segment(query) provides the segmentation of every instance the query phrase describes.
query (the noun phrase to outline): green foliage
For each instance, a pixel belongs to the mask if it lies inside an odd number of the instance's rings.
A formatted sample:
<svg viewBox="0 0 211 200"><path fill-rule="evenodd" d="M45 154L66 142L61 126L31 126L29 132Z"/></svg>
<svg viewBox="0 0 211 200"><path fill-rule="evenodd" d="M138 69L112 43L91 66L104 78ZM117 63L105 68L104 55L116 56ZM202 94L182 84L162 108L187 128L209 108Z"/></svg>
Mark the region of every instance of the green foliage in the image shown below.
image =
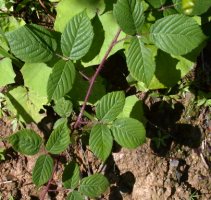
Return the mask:
<svg viewBox="0 0 211 200"><path fill-rule="evenodd" d="M36 134L37 133L32 130L28 129L24 129L24 130L19 131L9 137L8 140L11 144L12 146L16 151L26 155L33 155L37 153L38 153L39 150L41 145L42 140L40 136Z"/></svg>
<svg viewBox="0 0 211 200"><path fill-rule="evenodd" d="M11 1L9 6L4 0L0 7L7 12L0 20L0 87L3 87L4 94L0 101L2 117L4 115L3 106L14 119L16 123L20 122L29 123L33 122L38 123L48 114L46 107L53 107L54 115L56 119L50 135L42 138L32 130L23 129L7 138L14 150L26 155L33 155L38 153L42 143L45 144L45 152L49 154L39 156L33 169L32 178L34 184L39 187L51 180L62 152L76 147L71 153L71 159L67 160L62 177L62 182L64 187L71 190L67 198L69 200L80 200L86 197L94 198L105 192L109 185L108 180L102 175L98 173L91 175L90 164L86 156L88 149L100 160L101 164L106 163L109 156L111 154L114 140L123 147L130 148L135 148L144 143L146 139L146 131L144 125L146 121L144 114L143 103L138 97L138 92L172 87L193 68L196 59L204 45L207 38L201 27L206 25L204 16L209 16L208 10L211 5L210 1L173 0L172 5L168 5L171 1L141 0L62 0L58 1L52 0L47 2L57 11L55 23L49 28L35 24L25 24L24 20L13 17L13 13L18 12L25 6L27 1L23 1L17 6ZM128 97L128 91L119 91L121 87L110 88L114 79L121 82L112 68L106 75L106 70L100 73L103 66L106 68L110 63L109 57L117 52L128 68L123 72L118 60L113 67L121 71L122 75L127 77L127 81L130 87L135 86L136 90L132 95ZM200 93L198 97L198 106L210 106L210 96ZM159 135L153 139L158 147L164 145L167 138ZM37 3L32 9L37 9L41 6ZM50 4L50 2L58 2L58 4ZM108 76L112 81L108 83Z"/></svg>
<svg viewBox="0 0 211 200"><path fill-rule="evenodd" d="M53 170L53 159L48 155L41 155L37 160L34 167L32 174L32 179L34 184L39 187L45 183L51 178Z"/></svg>

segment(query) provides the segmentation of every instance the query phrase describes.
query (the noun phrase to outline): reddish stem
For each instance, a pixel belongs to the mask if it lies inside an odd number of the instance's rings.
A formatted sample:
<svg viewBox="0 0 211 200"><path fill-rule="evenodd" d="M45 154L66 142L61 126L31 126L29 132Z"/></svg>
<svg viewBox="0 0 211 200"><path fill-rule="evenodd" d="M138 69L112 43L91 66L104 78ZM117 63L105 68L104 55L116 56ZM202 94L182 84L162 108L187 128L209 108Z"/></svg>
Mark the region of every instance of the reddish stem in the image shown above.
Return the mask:
<svg viewBox="0 0 211 200"><path fill-rule="evenodd" d="M120 34L121 30L118 30L118 31L111 43L107 51L106 52L106 53L97 69L94 74L90 80L89 88L88 89L85 97L84 102L81 108L80 112L74 126L75 130L79 125L85 109L87 103L92 91L94 83L98 75L102 69L111 51L117 42L117 40Z"/></svg>

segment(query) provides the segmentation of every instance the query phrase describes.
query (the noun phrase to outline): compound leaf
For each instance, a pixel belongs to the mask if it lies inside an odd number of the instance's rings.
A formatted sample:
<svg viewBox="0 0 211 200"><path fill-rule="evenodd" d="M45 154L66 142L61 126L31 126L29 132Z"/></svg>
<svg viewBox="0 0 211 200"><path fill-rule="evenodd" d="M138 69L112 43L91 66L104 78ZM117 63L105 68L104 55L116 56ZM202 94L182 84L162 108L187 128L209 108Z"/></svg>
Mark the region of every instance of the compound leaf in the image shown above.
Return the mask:
<svg viewBox="0 0 211 200"><path fill-rule="evenodd" d="M20 28L6 34L6 37L9 43L12 52L15 56L23 61L28 62L46 62L52 59L54 52L57 48L57 44L55 39L51 32L44 28L40 26L33 24L31 25L27 25L20 27Z"/></svg>
<svg viewBox="0 0 211 200"><path fill-rule="evenodd" d="M73 162L71 162L66 166L65 167L62 177L62 181L65 188L69 189L73 189L76 188L79 182L80 178L80 171L79 167L77 163L72 161Z"/></svg>
<svg viewBox="0 0 211 200"><path fill-rule="evenodd" d="M116 91L118 92L113 92L109 93L102 97L98 104L97 103L96 112L96 117L101 120L109 122L109 121L113 121L119 114L122 110L124 106L125 100L125 96L123 92L121 91Z"/></svg>
<svg viewBox="0 0 211 200"><path fill-rule="evenodd" d="M114 9L113 11L117 21L122 30L126 33L130 35L134 35L138 33L140 29L144 22L143 7L142 3L138 0L118 0L116 4L114 5Z"/></svg>
<svg viewBox="0 0 211 200"><path fill-rule="evenodd" d="M89 141L90 148L93 153L99 158L103 161L105 161L108 157L111 152L113 143L113 138L111 134L110 130L106 125L102 124L96 124L91 130Z"/></svg>
<svg viewBox="0 0 211 200"><path fill-rule="evenodd" d="M73 60L78 60L84 56L85 55L86 55L90 48L94 35L92 26L90 20L87 15L85 11L83 11L77 15L72 18L67 25L62 35L61 40L61 48L64 55Z"/></svg>
<svg viewBox="0 0 211 200"><path fill-rule="evenodd" d="M151 26L151 30L150 31L151 37L157 47L166 52L170 54L177 55L182 55L186 54L201 44L205 38L205 37L197 23L193 18L180 14L176 14L168 16L158 20Z"/></svg>
<svg viewBox="0 0 211 200"><path fill-rule="evenodd" d="M33 130L27 129L23 129L10 136L8 139L12 146L16 151L21 153L22 154L29 155L33 155L37 153L38 153L39 150L42 142L42 138L35 132Z"/></svg>
<svg viewBox="0 0 211 200"><path fill-rule="evenodd" d="M41 155L37 160L34 167L32 174L32 179L35 185L39 187L45 183L51 178L53 170L53 159L48 155Z"/></svg>
<svg viewBox="0 0 211 200"><path fill-rule="evenodd" d="M128 50L127 57L127 61L128 69L133 77L149 86L149 84L154 74L155 70L155 62L153 58L153 55L150 49L146 47L145 46L143 42L142 42L140 38L134 38L132 41Z"/></svg>
<svg viewBox="0 0 211 200"><path fill-rule="evenodd" d="M46 144L46 150L51 153L54 154L58 154L62 152L67 148L70 143L70 133L69 128L68 128L66 123L64 122L56 127L51 134Z"/></svg>
<svg viewBox="0 0 211 200"><path fill-rule="evenodd" d="M53 99L56 100L60 99L61 98L67 93L71 90L75 77L75 68L72 62L70 61L65 61L61 60L55 64L53 68L52 72L49 78L47 88L48 97L49 101Z"/></svg>
<svg viewBox="0 0 211 200"><path fill-rule="evenodd" d="M97 197L104 192L105 192L109 185L109 183L107 179L103 175L99 174L95 174L88 177L84 178L83 178L80 184L79 191L83 194L87 196L92 198Z"/></svg>
<svg viewBox="0 0 211 200"><path fill-rule="evenodd" d="M145 129L142 123L135 119L131 118L118 118L112 125L111 130L115 139L117 143L124 147L129 148L135 148L144 143L145 141Z"/></svg>

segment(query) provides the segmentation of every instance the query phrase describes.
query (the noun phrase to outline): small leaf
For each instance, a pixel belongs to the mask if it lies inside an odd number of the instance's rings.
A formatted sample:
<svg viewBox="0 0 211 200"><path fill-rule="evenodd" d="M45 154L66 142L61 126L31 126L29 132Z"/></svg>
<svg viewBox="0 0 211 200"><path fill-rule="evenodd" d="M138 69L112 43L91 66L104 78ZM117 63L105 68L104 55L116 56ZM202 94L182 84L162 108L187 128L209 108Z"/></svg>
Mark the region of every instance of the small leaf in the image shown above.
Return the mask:
<svg viewBox="0 0 211 200"><path fill-rule="evenodd" d="M92 43L93 37L94 37L93 30L91 23L85 11L83 11L72 18L67 25L62 35L61 40L61 46L63 54L69 58L73 60L78 60L84 56L89 50Z"/></svg>
<svg viewBox="0 0 211 200"><path fill-rule="evenodd" d="M105 192L109 185L109 183L108 181L103 175L99 174L95 174L88 177L82 179L79 190L81 193L87 196L92 198L97 197L104 192Z"/></svg>
<svg viewBox="0 0 211 200"><path fill-rule="evenodd" d="M53 159L48 155L41 155L37 160L35 164L35 166L32 173L32 179L34 184L39 187L45 183L51 178L53 170Z"/></svg>
<svg viewBox="0 0 211 200"><path fill-rule="evenodd" d="M109 121L113 121L119 114L122 110L124 106L125 100L125 96L123 92L121 91L116 91L118 92L113 92L109 93L102 97L98 104L97 103L96 112L96 117L101 120L109 122Z"/></svg>
<svg viewBox="0 0 211 200"><path fill-rule="evenodd" d="M48 82L47 90L49 102L51 99L57 100L61 98L67 93L71 90L75 77L75 68L72 62L70 61L66 62L62 60L60 60L60 61L56 63L50 76Z"/></svg>
<svg viewBox="0 0 211 200"><path fill-rule="evenodd" d="M66 98L62 98L57 101L55 106L53 107L55 112L61 117L66 118L64 117L69 117L72 111L72 102L69 100L64 99Z"/></svg>
<svg viewBox="0 0 211 200"><path fill-rule="evenodd" d="M67 200L84 200L84 198L78 191L74 191L72 192L68 195Z"/></svg>
<svg viewBox="0 0 211 200"><path fill-rule="evenodd" d="M28 129L25 129L21 130L12 135L8 138L10 143L12 144L12 146L16 151L21 153L22 154L29 155L33 155L37 153L38 153L39 150L42 142L42 139L37 133L32 130Z"/></svg>
<svg viewBox="0 0 211 200"><path fill-rule="evenodd" d="M151 27L151 37L157 47L166 52L170 54L177 55L182 55L186 54L201 44L205 38L205 37L197 23L193 18L189 17L180 14L176 14L174 15L170 15L156 21Z"/></svg>
<svg viewBox="0 0 211 200"><path fill-rule="evenodd" d="M73 162L71 162L66 166L65 167L62 177L62 181L65 188L69 189L73 189L77 187L80 179L80 171L79 167L77 163L72 161Z"/></svg>
<svg viewBox="0 0 211 200"><path fill-rule="evenodd" d="M56 41L51 32L44 28L40 26L34 24L31 25L25 25L18 29L8 33L6 35L8 41L12 52L15 56L23 61L28 62L46 62L52 59L55 49L56 51L57 45Z"/></svg>
<svg viewBox="0 0 211 200"><path fill-rule="evenodd" d="M118 0L116 4L114 5L114 9L113 11L117 21L120 26L121 29L126 33L130 35L134 35L138 33L144 22L143 7L142 3L138 0Z"/></svg>
<svg viewBox="0 0 211 200"><path fill-rule="evenodd" d="M117 119L112 125L111 130L115 139L117 143L124 147L129 148L135 148L144 143L145 141L145 129L142 123L135 119L131 118L119 118L121 119Z"/></svg>
<svg viewBox="0 0 211 200"><path fill-rule="evenodd" d="M127 61L128 69L133 77L139 81L143 82L144 83L148 86L154 74L155 70L155 62L153 58L153 55L150 49L146 47L145 46L143 42L142 42L140 38L134 38L132 41L128 50L127 57Z"/></svg>
<svg viewBox="0 0 211 200"><path fill-rule="evenodd" d="M66 118L59 118L54 124L53 129L55 129L60 125L65 123L66 125L68 123L68 119Z"/></svg>
<svg viewBox="0 0 211 200"><path fill-rule="evenodd" d="M62 152L67 148L70 143L70 132L69 128L68 128L66 123L62 123L64 124L60 124L56 129L54 129L49 138L46 145L46 150L51 153L54 154L58 154Z"/></svg>
<svg viewBox="0 0 211 200"><path fill-rule="evenodd" d="M111 152L113 143L113 138L109 129L106 125L102 124L96 124L91 130L89 141L90 148L93 153L99 158L103 161L104 161L107 159Z"/></svg>

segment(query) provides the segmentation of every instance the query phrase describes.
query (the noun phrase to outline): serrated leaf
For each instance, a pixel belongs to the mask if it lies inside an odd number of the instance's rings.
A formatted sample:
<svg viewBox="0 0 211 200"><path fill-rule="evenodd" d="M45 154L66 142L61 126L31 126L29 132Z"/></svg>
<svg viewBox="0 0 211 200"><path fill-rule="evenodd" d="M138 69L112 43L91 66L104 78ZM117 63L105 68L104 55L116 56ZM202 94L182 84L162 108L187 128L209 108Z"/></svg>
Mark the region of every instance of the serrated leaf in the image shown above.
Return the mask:
<svg viewBox="0 0 211 200"><path fill-rule="evenodd" d="M2 58L4 59L0 60L0 87L7 86L5 85L13 83L15 82L14 79L16 75L13 69L12 62L10 58Z"/></svg>
<svg viewBox="0 0 211 200"><path fill-rule="evenodd" d="M60 125L65 123L66 125L68 123L68 119L66 118L59 118L54 124L53 129L55 129Z"/></svg>
<svg viewBox="0 0 211 200"><path fill-rule="evenodd" d="M90 48L92 43L93 37L94 35L92 26L90 21L85 11L83 11L77 15L72 18L67 25L63 33L62 32L61 43L61 48L64 55L73 60L77 60L81 59L84 55L86 55Z"/></svg>
<svg viewBox="0 0 211 200"><path fill-rule="evenodd" d="M109 93L102 97L97 105L96 110L96 117L100 120L106 121L109 122L114 120L119 114L122 110L124 106L125 100L125 96L123 92L121 91L116 91L118 92L113 92Z"/></svg>
<svg viewBox="0 0 211 200"><path fill-rule="evenodd" d="M140 29L144 22L143 7L141 1L137 0L118 0L116 4L114 6L113 12L116 19L121 29L126 33L130 35L134 35L138 33Z"/></svg>
<svg viewBox="0 0 211 200"><path fill-rule="evenodd" d="M145 142L146 132L145 134L145 129L142 123L135 119L131 118L118 118L112 125L111 130L115 139L117 143L124 147L129 148L135 148L144 143Z"/></svg>
<svg viewBox="0 0 211 200"><path fill-rule="evenodd" d="M49 102L51 99L57 100L61 98L67 93L71 90L73 84L75 79L75 68L72 62L70 61L65 62L67 61L60 60L60 61L56 63L50 76L48 82L47 90Z"/></svg>
<svg viewBox="0 0 211 200"><path fill-rule="evenodd" d="M58 154L62 152L67 148L70 143L70 132L69 128L68 128L66 123L62 123L64 124L60 124L56 129L54 129L49 138L46 144L46 150L50 153L54 154Z"/></svg>
<svg viewBox="0 0 211 200"><path fill-rule="evenodd" d="M165 4L166 0L147 0L147 2L155 8L159 8L163 5ZM167 10L167 9L166 8L166 10Z"/></svg>
<svg viewBox="0 0 211 200"><path fill-rule="evenodd" d="M70 162L67 166L66 165L62 176L62 181L65 188L69 189L73 189L76 188L79 182L80 178L80 170L78 164L75 162L74 161Z"/></svg>
<svg viewBox="0 0 211 200"><path fill-rule="evenodd" d="M72 192L68 195L67 200L84 200L84 197L81 195L82 194L77 191L74 191Z"/></svg>
<svg viewBox="0 0 211 200"><path fill-rule="evenodd" d="M84 178L83 178L80 184L79 191L83 194L87 196L92 198L97 197L104 192L105 192L109 185L109 183L107 179L103 175L99 174L95 174L88 177Z"/></svg>
<svg viewBox="0 0 211 200"><path fill-rule="evenodd" d="M39 187L45 183L51 178L53 170L53 159L48 155L41 155L37 160L33 169L32 175L32 179L34 184Z"/></svg>
<svg viewBox="0 0 211 200"><path fill-rule="evenodd" d="M63 98L59 99L56 103L56 104L53 108L56 113L61 117L66 118L64 117L69 117L72 112L72 106L73 106L71 101L69 100L64 99L66 98Z"/></svg>
<svg viewBox="0 0 211 200"><path fill-rule="evenodd" d="M12 52L15 56L23 61L28 62L46 62L52 59L52 58L57 47L57 44L51 32L44 28L40 26L34 24L32 25L26 25L14 31L7 33L6 36L10 46Z"/></svg>
<svg viewBox="0 0 211 200"><path fill-rule="evenodd" d="M96 124L91 130L89 141L89 145L92 152L99 158L103 161L104 161L107 159L111 152L113 143L113 138L111 134L110 130L106 125L102 124Z"/></svg>
<svg viewBox="0 0 211 200"><path fill-rule="evenodd" d="M144 45L140 38L134 38L131 43L128 50L127 57L126 56L127 61L128 69L133 77L149 86L149 84L154 74L155 70L155 62L151 50Z"/></svg>
<svg viewBox="0 0 211 200"><path fill-rule="evenodd" d="M157 47L166 52L170 54L177 55L182 55L186 54L201 44L205 38L204 33L203 35L202 31L194 19L180 14L174 14L176 15L171 15L158 20L151 27L150 34L152 39Z"/></svg>
<svg viewBox="0 0 211 200"><path fill-rule="evenodd" d="M33 130L27 129L23 129L10 136L8 139L12 146L15 151L19 152L22 154L29 155L33 155L39 152L40 147L42 142L42 138L35 132Z"/></svg>

